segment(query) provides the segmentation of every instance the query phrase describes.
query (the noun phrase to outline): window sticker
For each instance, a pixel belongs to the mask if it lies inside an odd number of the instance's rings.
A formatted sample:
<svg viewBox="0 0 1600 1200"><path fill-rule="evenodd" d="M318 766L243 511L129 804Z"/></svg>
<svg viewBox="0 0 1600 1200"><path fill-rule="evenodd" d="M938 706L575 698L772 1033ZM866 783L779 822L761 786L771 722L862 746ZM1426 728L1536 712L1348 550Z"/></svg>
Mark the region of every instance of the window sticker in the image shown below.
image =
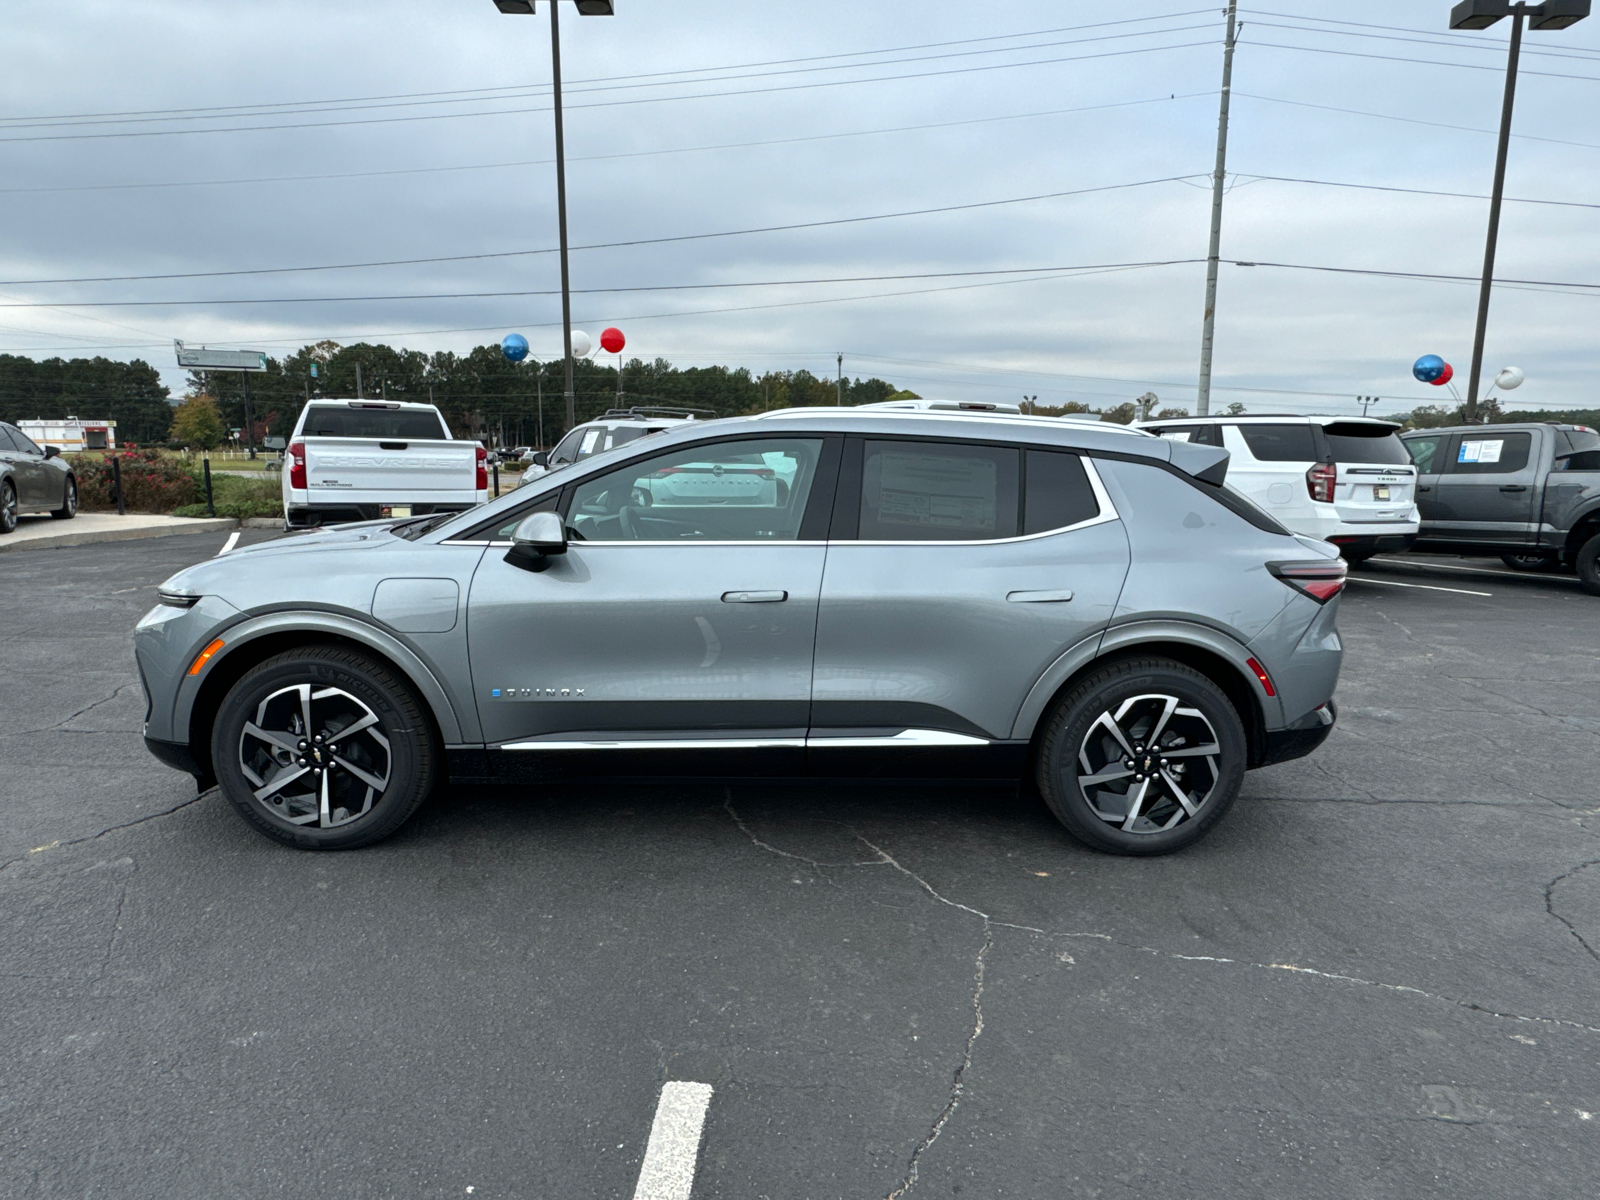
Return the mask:
<svg viewBox="0 0 1600 1200"><path fill-rule="evenodd" d="M877 518L882 524L907 524L993 532L996 527L996 496L997 484L995 463L988 459L886 452L882 454L882 476Z"/></svg>
<svg viewBox="0 0 1600 1200"><path fill-rule="evenodd" d="M603 431L599 428L592 428L585 432L578 452L580 457L586 457L593 453Z"/></svg>
<svg viewBox="0 0 1600 1200"><path fill-rule="evenodd" d="M1496 463L1500 461L1503 448L1505 444L1503 439L1491 440L1463 440L1458 451L1458 463Z"/></svg>

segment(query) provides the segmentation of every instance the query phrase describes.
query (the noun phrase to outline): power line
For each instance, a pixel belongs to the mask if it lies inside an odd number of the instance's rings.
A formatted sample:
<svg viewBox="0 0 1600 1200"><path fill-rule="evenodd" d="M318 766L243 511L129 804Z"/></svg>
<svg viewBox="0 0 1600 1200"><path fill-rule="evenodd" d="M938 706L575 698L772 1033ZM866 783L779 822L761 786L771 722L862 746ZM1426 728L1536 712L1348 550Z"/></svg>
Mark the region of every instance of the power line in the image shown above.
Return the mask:
<svg viewBox="0 0 1600 1200"><path fill-rule="evenodd" d="M1482 64L1456 63L1419 58L1382 55L1365 52L1338 50L1326 47L1300 46L1251 40L1251 45L1257 47L1276 48L1343 57L1356 57L1366 59L1403 63L1409 66L1427 65L1492 72L1498 74L1504 74L1504 67ZM1600 82L1600 76L1580 75L1519 68L1518 74L1562 79Z"/></svg>
<svg viewBox="0 0 1600 1200"><path fill-rule="evenodd" d="M847 80L834 80L761 88L592 102L587 104L563 104L567 110L603 108L670 101L733 97L948 76L1099 59L1208 46L1212 42L1193 42L1177 44L995 64ZM84 134L55 134L36 137L0 138L0 143L16 144L55 141L182 136L261 131L315 129L548 112L548 107L493 110L488 112L424 114L410 116L182 130L150 130Z"/></svg>
<svg viewBox="0 0 1600 1200"><path fill-rule="evenodd" d="M1502 55L1506 52L1498 41L1463 39L1457 36L1418 38L1379 33L1364 33L1341 29L1327 29L1304 25L1288 25L1258 20L1251 23L1256 26L1323 35L1340 36L1418 44L1449 50L1464 49L1490 51ZM1596 59L1587 54L1536 48L1526 48L1524 54L1576 60L1594 64ZM1294 18L1304 20L1321 20L1318 18Z"/></svg>
<svg viewBox="0 0 1600 1200"><path fill-rule="evenodd" d="M1403 279L1479 283L1482 277L1441 273L1411 272L1386 270L1272 262L1256 260L1227 260L1237 267L1262 267ZM1543 289L1563 289L1575 294L1600 294L1600 283L1581 283L1519 279L1504 279L1496 277L1492 282L1501 285Z"/></svg>
<svg viewBox="0 0 1600 1200"><path fill-rule="evenodd" d="M1049 35L1080 30L1182 18L1213 12L1211 7L1152 16L954 40L860 51L655 72L574 79L573 84L600 83L731 70L858 57ZM354 104L372 101L462 96L467 94L524 91L547 85L519 84L492 87L354 97L323 98L314 100L265 102L256 104L203 106L183 109L131 110L96 113L41 115L22 117L0 117L0 127L14 121L60 121L131 116L154 116L239 110L240 115L251 115L243 111L311 105Z"/></svg>
<svg viewBox="0 0 1600 1200"><path fill-rule="evenodd" d="M1199 177L1197 175L1170 177L1004 199L781 225L575 246L572 250L600 250L839 226L908 217L1003 206L1139 187ZM352 263L156 274L0 281L0 286L44 285L229 277L404 266L501 259L555 253L554 247L522 250Z"/></svg>
<svg viewBox="0 0 1600 1200"><path fill-rule="evenodd" d="M1496 134L1497 130L1465 126L1391 114L1352 109L1316 103L1235 91L1231 95L1238 97L1319 110L1460 131L1489 134ZM1588 143L1523 134L1512 132L1511 137L1551 144L1594 149L1600 149L1600 144Z"/></svg>
<svg viewBox="0 0 1600 1200"><path fill-rule="evenodd" d="M1382 30L1392 33L1412 33L1426 36L1443 37L1448 36L1449 42L1440 44L1469 46L1491 50L1502 55L1506 52L1504 44L1492 36L1478 38L1468 31L1457 30L1448 35L1443 35L1432 30L1359 22L1249 9L1239 10L1250 15L1276 17L1304 21L1312 21L1327 25L1340 25L1363 29ZM1522 52L1528 54L1572 56L1562 52L1524 47ZM1577 47L1568 47L1568 51L1575 51L1581 54L1600 56L1600 50L1588 50Z"/></svg>
<svg viewBox="0 0 1600 1200"><path fill-rule="evenodd" d="M1491 199L1488 195L1385 185L1377 185L1275 176L1236 172L1234 177L1249 182L1260 180L1386 192L1479 200ZM1591 209L1600 209L1600 203L1510 197L1502 197L1507 202Z"/></svg>
<svg viewBox="0 0 1600 1200"><path fill-rule="evenodd" d="M571 289L572 294L614 294L712 290L732 288L782 286L966 277L1005 274L1029 274L1064 271L1100 270L1172 265L1206 260L1187 258L1141 262L1063 266L1004 268L945 272L927 272L799 279L634 286L614 288ZM36 302L0 302L0 309L53 307L60 308L195 307L228 305L285 304L508 298L560 295L560 289L480 292L253 298L197 298L173 300L58 301L48 304Z"/></svg>
<svg viewBox="0 0 1600 1200"><path fill-rule="evenodd" d="M1213 27L1208 23L1021 45L957 51L899 59L885 59L876 62L803 67L659 82L639 82L635 76L609 77L624 81L590 87L564 86L564 96L738 81L826 71L856 70L868 67L903 65L940 60L1048 49L1053 47L1193 31ZM300 116L342 112L480 102L499 99L549 96L550 88L543 84L503 90L518 92L516 96L463 95L444 99L402 99L372 103L347 103L318 107L282 107L247 113L219 111L210 115L195 109L196 115L111 117L85 120L33 119L12 118L6 129L80 128L98 125L234 119L239 117ZM1021 64L994 64L1001 67Z"/></svg>

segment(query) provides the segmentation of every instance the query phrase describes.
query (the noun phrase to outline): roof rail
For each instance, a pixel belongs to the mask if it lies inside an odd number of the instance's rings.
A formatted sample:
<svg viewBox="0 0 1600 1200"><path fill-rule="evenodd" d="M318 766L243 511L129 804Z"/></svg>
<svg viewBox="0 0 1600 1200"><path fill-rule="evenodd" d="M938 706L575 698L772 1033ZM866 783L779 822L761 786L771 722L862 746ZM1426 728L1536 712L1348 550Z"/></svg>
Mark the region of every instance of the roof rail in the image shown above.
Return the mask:
<svg viewBox="0 0 1600 1200"><path fill-rule="evenodd" d="M606 411L600 419L607 419L631 417L654 416L680 417L688 419L699 417L715 418L721 415L714 410L699 408L652 406L635 406L625 409L615 408Z"/></svg>

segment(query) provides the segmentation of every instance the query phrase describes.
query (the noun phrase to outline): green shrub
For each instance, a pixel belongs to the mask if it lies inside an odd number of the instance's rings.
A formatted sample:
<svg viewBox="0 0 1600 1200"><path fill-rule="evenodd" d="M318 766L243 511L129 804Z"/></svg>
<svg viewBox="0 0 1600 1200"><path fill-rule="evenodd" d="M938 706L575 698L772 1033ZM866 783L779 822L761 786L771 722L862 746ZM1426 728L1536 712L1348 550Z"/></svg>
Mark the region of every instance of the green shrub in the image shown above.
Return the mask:
<svg viewBox="0 0 1600 1200"><path fill-rule="evenodd" d="M281 517L283 513L280 482L277 478L253 478L215 473L212 477L216 515L243 519L249 517ZM203 517L207 515L202 486L198 501L175 511L174 515L188 517Z"/></svg>
<svg viewBox="0 0 1600 1200"><path fill-rule="evenodd" d="M80 509L88 510L115 510L116 504L112 461L116 460L120 465L125 505L130 510L155 513L169 513L180 507L193 504L202 492L193 472L182 462L153 450L126 450L104 455L80 454L71 457L70 463L78 483Z"/></svg>

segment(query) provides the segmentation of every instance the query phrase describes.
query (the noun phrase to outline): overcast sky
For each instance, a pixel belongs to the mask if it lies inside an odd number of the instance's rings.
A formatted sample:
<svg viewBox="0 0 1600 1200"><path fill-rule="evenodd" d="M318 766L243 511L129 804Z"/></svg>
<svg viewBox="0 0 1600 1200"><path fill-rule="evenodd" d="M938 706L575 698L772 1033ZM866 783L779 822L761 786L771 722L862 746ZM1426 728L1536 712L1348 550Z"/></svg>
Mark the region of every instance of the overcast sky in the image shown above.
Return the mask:
<svg viewBox="0 0 1600 1200"><path fill-rule="evenodd" d="M625 330L629 356L832 374L840 350L850 376L878 375L926 396L1112 404L1153 388L1168 405L1193 406L1203 302L1203 261L1080 273L1035 270L1204 259L1222 58L1222 8L1141 0L1110 7L1053 0L618 0L614 19L562 11L570 231L574 247L823 222L814 227L573 252L574 323ZM490 0L5 0L0 52L0 350L33 355L145 357L180 391L171 339L280 353L324 337L458 351L520 330L541 358L560 355L559 267L554 253L339 270L115 282L36 282L545 251L556 245L548 16L502 17ZM1492 178L1508 22L1476 35L1446 31L1449 0L1266 0L1246 11L1236 58L1222 257L1264 264L1221 267L1213 400L1258 410L1355 411L1354 395L1379 394L1386 412L1450 398L1410 379L1410 362L1434 351L1468 375L1477 285L1288 269L1267 263L1472 276L1481 271L1487 200L1330 186L1352 184L1486 195ZM1577 205L1506 204L1497 277L1589 285L1591 291L1497 288L1488 331L1486 375L1515 362L1529 381L1513 398L1523 407L1593 407L1600 294L1600 16L1562 32L1526 35L1506 195ZM81 307L105 301L180 301L171 305Z"/></svg>

